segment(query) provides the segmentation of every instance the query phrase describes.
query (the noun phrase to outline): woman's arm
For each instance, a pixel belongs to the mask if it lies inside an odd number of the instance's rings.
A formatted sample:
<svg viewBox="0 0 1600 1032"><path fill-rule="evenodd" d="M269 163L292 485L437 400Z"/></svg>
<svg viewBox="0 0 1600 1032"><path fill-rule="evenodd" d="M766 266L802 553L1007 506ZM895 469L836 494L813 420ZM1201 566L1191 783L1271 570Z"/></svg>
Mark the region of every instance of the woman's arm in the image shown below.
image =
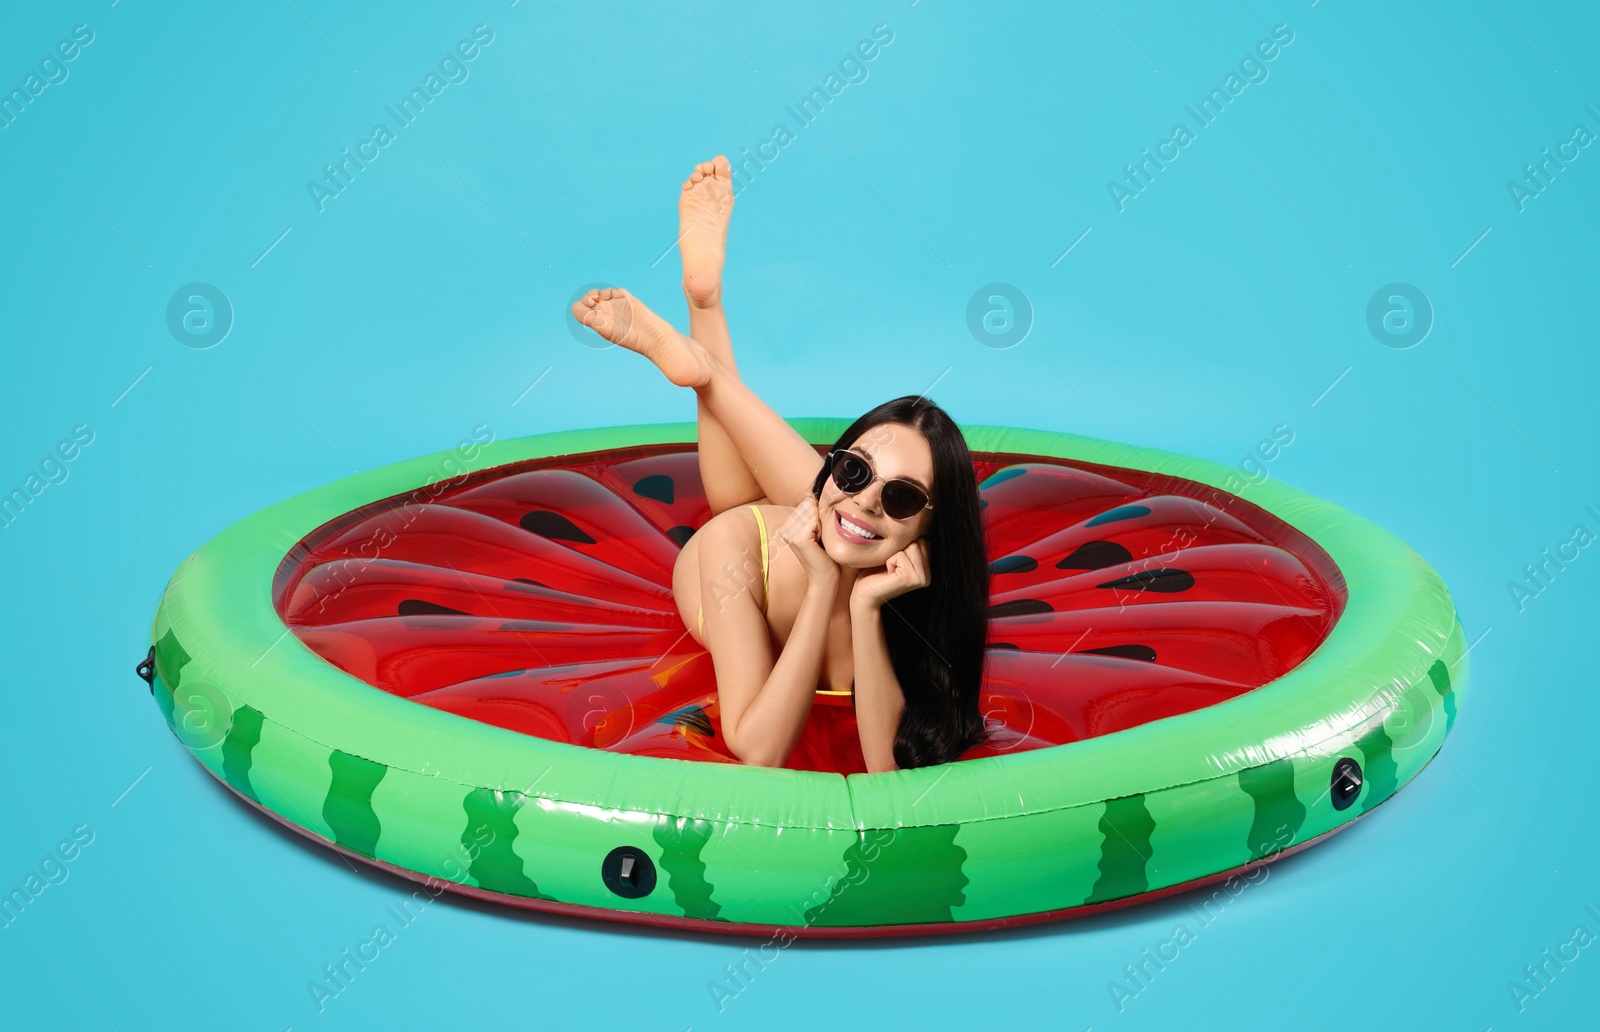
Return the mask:
<svg viewBox="0 0 1600 1032"><path fill-rule="evenodd" d="M712 651L722 703L721 720L728 747L741 761L752 765L785 766L801 735L816 694L826 637L826 628L834 593L831 589L808 586L793 628L775 664L752 696L735 687L732 708L728 704L730 693L724 686L723 664ZM745 679L745 687L755 682L754 678ZM758 633L766 634L764 625Z"/></svg>
<svg viewBox="0 0 1600 1032"><path fill-rule="evenodd" d="M742 566L736 571L728 557L748 554L755 537L754 520L747 515L731 522L719 516L717 526L707 525L701 533L710 532L701 546L703 612L707 647L711 651L717 683L721 726L728 749L745 764L783 766L798 742L815 696L825 646L827 625L837 588L838 569L820 567L810 578L795 623L777 661L773 663L766 617L754 599L761 589L759 566L752 575ZM704 576L707 570L732 572L737 582L732 592L717 576Z"/></svg>
<svg viewBox="0 0 1600 1032"><path fill-rule="evenodd" d="M854 702L860 740L868 772L898 770L893 749L904 704L903 692L894 673L883 628L881 603L853 595L850 607L854 672Z"/></svg>
<svg viewBox="0 0 1600 1032"><path fill-rule="evenodd" d="M929 555L925 539L918 539L888 559L882 570L859 577L852 586L850 604L854 673L854 694L858 731L868 772L899 770L893 750L905 704L903 691L894 672L883 628L882 607L886 602L931 583Z"/></svg>

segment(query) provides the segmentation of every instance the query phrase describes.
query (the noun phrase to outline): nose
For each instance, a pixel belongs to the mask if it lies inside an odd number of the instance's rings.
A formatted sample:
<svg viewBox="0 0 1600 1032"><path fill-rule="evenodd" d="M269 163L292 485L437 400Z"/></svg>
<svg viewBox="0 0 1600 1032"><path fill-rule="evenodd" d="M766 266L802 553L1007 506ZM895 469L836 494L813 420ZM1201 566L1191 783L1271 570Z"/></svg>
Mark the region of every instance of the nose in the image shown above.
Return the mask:
<svg viewBox="0 0 1600 1032"><path fill-rule="evenodd" d="M882 481L874 481L855 495L858 503L862 509L870 514L877 515L881 510L881 503Z"/></svg>

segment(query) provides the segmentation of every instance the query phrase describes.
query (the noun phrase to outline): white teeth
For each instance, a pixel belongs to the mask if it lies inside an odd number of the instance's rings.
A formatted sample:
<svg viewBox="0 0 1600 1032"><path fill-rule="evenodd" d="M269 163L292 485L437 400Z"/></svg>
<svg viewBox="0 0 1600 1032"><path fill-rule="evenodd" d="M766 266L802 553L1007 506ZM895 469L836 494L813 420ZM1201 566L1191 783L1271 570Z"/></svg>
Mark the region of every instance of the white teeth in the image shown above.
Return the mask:
<svg viewBox="0 0 1600 1032"><path fill-rule="evenodd" d="M841 524L857 536L867 540L875 540L881 536L856 523L840 512L839 517Z"/></svg>

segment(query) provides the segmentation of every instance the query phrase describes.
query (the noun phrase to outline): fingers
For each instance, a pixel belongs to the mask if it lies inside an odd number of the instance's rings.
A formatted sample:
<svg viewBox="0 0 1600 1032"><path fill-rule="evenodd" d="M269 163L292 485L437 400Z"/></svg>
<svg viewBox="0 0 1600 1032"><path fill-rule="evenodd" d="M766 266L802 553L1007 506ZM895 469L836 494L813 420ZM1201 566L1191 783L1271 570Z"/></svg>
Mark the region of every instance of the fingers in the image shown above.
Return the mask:
<svg viewBox="0 0 1600 1032"><path fill-rule="evenodd" d="M789 541L793 541L810 535L812 527L816 522L816 510L814 500L809 496L796 503L780 530L780 536Z"/></svg>
<svg viewBox="0 0 1600 1032"><path fill-rule="evenodd" d="M820 522L818 518L817 501L814 496L809 495L797 502L790 514L785 520L775 536L780 546L801 545L808 543L815 543L820 547Z"/></svg>
<svg viewBox="0 0 1600 1032"><path fill-rule="evenodd" d="M819 506L816 498L809 496L809 500L804 507L806 511L806 539L821 551Z"/></svg>
<svg viewBox="0 0 1600 1032"><path fill-rule="evenodd" d="M929 572L928 553L926 545L922 539L918 539L896 556L903 561L903 571L911 581L920 587L931 583Z"/></svg>

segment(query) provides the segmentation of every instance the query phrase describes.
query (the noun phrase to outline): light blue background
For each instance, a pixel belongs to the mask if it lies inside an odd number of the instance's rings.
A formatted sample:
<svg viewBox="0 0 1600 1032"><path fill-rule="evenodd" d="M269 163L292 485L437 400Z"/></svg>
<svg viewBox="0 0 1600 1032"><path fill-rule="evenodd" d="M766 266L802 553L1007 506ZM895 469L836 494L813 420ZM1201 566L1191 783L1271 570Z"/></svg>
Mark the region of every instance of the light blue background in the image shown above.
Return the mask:
<svg viewBox="0 0 1600 1032"><path fill-rule="evenodd" d="M3 1028L814 1028L1251 1028L1576 1028L1600 1005L1600 949L1588 948L1519 1014L1507 985L1583 925L1600 935L1594 796L1598 550L1588 548L1520 612L1507 585L1583 525L1600 533L1594 318L1600 148L1585 149L1521 212L1506 186L1583 123L1600 132L1596 9L1590 4L1305 2L1195 5L818 3L770 13L744 3L372 3L144 4L11 4L0 39L0 87L10 89L81 22L96 38L0 136L0 300L4 300L0 492L18 487L70 428L87 422L95 440L0 536L6 676L0 756L0 889L20 884L59 839L86 823L95 839L0 938ZM961 421L1067 430L1239 463L1284 423L1295 437L1267 471L1396 531L1446 578L1474 652L1457 728L1433 764L1395 800L1332 841L1279 863L1204 929L1184 898L1025 931L934 940L790 946L719 1013L707 989L751 942L540 916L441 898L319 1015L306 988L413 888L278 830L226 793L180 748L134 673L164 581L182 559L227 525L278 500L358 471L453 446L483 422L501 438L568 428L692 419L692 400L635 355L580 345L564 326L568 297L595 280L625 285L682 326L674 201L694 161L753 147L880 22L895 40L737 198L725 292L742 373L783 415L852 417L881 400L926 389ZM307 186L480 22L496 37L425 113L319 213ZM208 351L185 347L166 327L168 298L196 280L221 287L236 310L229 337ZM1030 298L1034 324L1015 348L984 347L967 328L968 298L990 282L1012 283ZM1396 350L1368 330L1368 299L1394 281L1430 297L1434 322L1421 345ZM1186 112L1282 23L1295 37L1213 125L1198 130ZM1183 120L1198 137L1119 212L1105 186ZM1107 985L1182 922L1196 940L1119 1014Z"/></svg>

